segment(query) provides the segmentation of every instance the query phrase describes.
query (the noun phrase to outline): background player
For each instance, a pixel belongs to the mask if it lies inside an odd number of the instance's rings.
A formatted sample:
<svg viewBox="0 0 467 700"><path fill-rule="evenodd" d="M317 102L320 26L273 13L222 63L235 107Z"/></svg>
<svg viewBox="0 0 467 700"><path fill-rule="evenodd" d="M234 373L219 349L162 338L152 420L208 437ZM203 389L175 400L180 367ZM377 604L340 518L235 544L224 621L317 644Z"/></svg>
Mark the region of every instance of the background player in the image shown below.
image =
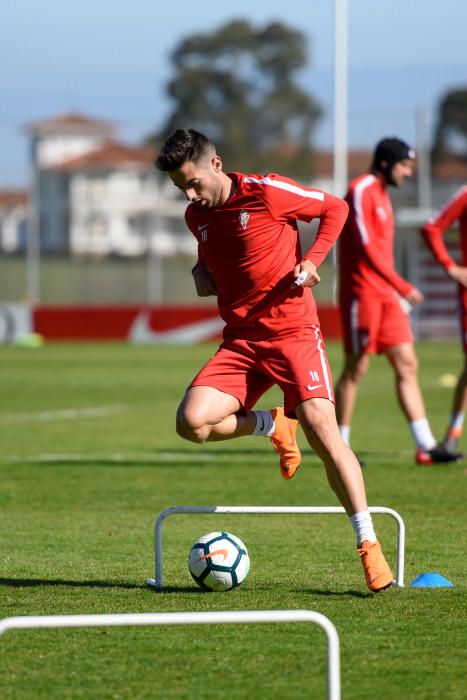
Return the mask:
<svg viewBox="0 0 467 700"><path fill-rule="evenodd" d="M431 250L435 258L444 269L449 277L458 283L459 308L464 356L464 368L459 376L454 395L451 417L443 442L446 449L450 451L456 451L462 433L465 414L467 407L467 186L464 186L454 194L447 204L426 223L422 230L423 237ZM457 264L449 254L442 235L456 220L459 224L460 245L461 253L461 265Z"/></svg>
<svg viewBox="0 0 467 700"><path fill-rule="evenodd" d="M340 308L344 331L345 364L336 388L336 407L338 423L344 440L349 443L351 421L355 404L358 384L368 370L371 353L384 353L394 369L398 401L408 421L416 447L416 461L421 465L455 460L459 456L449 452L444 445L437 445L426 417L423 399L418 381L418 363L408 316L401 303L401 297L412 305L423 302L423 294L396 272L394 264L394 220L392 206L387 190L389 185L399 187L412 173L415 155L412 149L398 138L385 138L376 145L371 171L356 178L350 184L346 199L349 205L349 215L340 240L339 250Z"/></svg>
<svg viewBox="0 0 467 700"><path fill-rule="evenodd" d="M191 129L176 131L165 143L155 165L167 173L190 203L186 212L186 223L198 241L199 258L193 272L198 295L217 295L219 311L226 323L223 343L189 386L177 412L177 431L181 437L199 443L222 440L253 434L270 437L281 456L281 469L289 479L300 463L300 454L295 439L296 415L310 444L323 461L330 484L351 519L368 587L375 591L391 586L393 578L375 535L367 504L364 484L358 461L340 436L335 416L331 376L320 331L315 302L310 288L320 281L317 269L341 232L348 208L344 201L323 192L304 187L287 178L274 174L266 176L223 172L221 158L204 135ZM309 221L315 217L321 218L316 239L308 252L302 257L296 220ZM252 411L255 403L275 383L284 393L284 410Z"/></svg>

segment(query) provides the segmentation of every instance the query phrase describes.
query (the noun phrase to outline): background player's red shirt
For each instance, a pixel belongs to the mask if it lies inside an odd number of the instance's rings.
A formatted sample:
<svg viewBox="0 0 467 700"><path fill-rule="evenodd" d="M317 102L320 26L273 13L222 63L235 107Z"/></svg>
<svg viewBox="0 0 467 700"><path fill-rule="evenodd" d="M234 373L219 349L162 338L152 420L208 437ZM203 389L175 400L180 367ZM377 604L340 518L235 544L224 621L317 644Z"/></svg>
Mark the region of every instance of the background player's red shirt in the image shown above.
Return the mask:
<svg viewBox="0 0 467 700"><path fill-rule="evenodd" d="M309 221L317 217L321 220L316 239L305 257L319 267L339 235L349 209L343 200L318 190L304 187L290 179L276 174L262 175L246 175L238 173L228 173L236 186L235 192L221 208L203 209L191 203L186 210L186 223L198 241L198 265L205 265L210 272L218 289L218 305L220 314L227 324L223 335L252 338L267 337L280 331L289 332L318 323L315 301L309 288L289 289L294 280L293 267L302 260L297 220Z"/></svg>
<svg viewBox="0 0 467 700"><path fill-rule="evenodd" d="M348 299L352 297L394 298L394 291L405 297L414 287L396 272L394 264L394 218L390 198L383 184L373 174L365 174L351 181L346 197L349 207L349 215L341 236L339 246L339 264L340 294L342 299Z"/></svg>
<svg viewBox="0 0 467 700"><path fill-rule="evenodd" d="M459 221L459 228L461 251L461 265L467 266L467 186L464 186L456 192L443 208L436 213L425 225L422 230L423 237L438 262L446 269L455 266L456 262L452 258L447 251L443 237L443 233L450 228L455 221Z"/></svg>

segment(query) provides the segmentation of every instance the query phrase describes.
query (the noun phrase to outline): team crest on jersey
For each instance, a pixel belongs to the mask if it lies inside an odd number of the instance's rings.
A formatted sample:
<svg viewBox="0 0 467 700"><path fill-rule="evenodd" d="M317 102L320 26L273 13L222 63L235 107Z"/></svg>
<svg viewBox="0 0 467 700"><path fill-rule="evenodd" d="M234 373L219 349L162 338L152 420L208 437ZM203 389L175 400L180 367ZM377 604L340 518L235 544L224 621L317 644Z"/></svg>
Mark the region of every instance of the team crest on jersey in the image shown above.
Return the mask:
<svg viewBox="0 0 467 700"><path fill-rule="evenodd" d="M378 206L376 210L380 220L385 221L387 218L387 214L383 206Z"/></svg>
<svg viewBox="0 0 467 700"><path fill-rule="evenodd" d="M250 217L247 211L248 210L242 209L240 212L239 216L239 220L241 225L244 230L246 230L248 223Z"/></svg>

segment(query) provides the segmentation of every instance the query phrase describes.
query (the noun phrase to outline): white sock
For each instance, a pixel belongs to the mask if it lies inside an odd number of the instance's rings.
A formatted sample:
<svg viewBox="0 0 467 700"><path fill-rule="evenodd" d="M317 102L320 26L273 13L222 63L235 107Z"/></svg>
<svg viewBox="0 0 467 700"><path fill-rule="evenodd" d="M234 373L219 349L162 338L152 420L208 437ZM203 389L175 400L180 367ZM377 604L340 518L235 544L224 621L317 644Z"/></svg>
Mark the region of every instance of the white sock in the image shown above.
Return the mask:
<svg viewBox="0 0 467 700"><path fill-rule="evenodd" d="M256 425L252 434L252 435L263 436L270 436L274 432L275 428L275 423L273 419L270 411L260 410L254 410L253 412L256 418Z"/></svg>
<svg viewBox="0 0 467 700"><path fill-rule="evenodd" d="M367 540L374 543L377 539L373 526L371 515L368 511L362 511L351 516L350 520L356 536L357 546L360 546L364 540Z"/></svg>
<svg viewBox="0 0 467 700"><path fill-rule="evenodd" d="M344 441L349 447L350 445L350 436L351 426L349 425L339 425L339 430Z"/></svg>
<svg viewBox="0 0 467 700"><path fill-rule="evenodd" d="M437 443L437 442L433 435L427 418L422 418L410 422L409 425L412 436L416 444L417 448L421 448L425 450L431 450Z"/></svg>

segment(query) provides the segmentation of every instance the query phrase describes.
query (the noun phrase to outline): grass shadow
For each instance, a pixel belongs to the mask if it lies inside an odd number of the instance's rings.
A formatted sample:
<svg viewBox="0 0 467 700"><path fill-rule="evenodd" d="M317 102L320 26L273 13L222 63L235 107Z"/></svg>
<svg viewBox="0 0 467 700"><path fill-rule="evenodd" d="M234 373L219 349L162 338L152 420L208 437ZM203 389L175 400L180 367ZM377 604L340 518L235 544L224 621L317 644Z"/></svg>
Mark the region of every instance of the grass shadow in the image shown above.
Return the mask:
<svg viewBox="0 0 467 700"><path fill-rule="evenodd" d="M374 596L375 594L371 592L363 592L355 590L336 591L319 589L305 588L300 589L294 589L295 592L299 593L315 595L320 596L341 598L342 597L350 597L354 598L363 599L369 598Z"/></svg>
<svg viewBox="0 0 467 700"><path fill-rule="evenodd" d="M334 597L337 599L344 597L349 597L361 599L366 599L374 596L376 594L369 592L364 592L356 590L350 590L341 591L305 588L294 588L289 591L295 593L306 594L329 597ZM158 594L186 593L207 594L215 593L212 591L206 590L196 587L182 587L170 585L159 589L153 588L151 590ZM255 595L259 592L264 593L275 589L273 586L255 586L253 591L252 589L244 590L245 593L254 593Z"/></svg>
<svg viewBox="0 0 467 700"><path fill-rule="evenodd" d="M141 589L148 587L143 583L139 584L131 583L96 580L83 581L56 579L35 579L13 578L0 578L0 587L4 586L16 588L45 587L65 586L72 587L99 588Z"/></svg>
<svg viewBox="0 0 467 700"><path fill-rule="evenodd" d="M81 581L57 579L35 579L13 578L0 578L0 588L3 586L16 588L49 587L58 587L63 586L81 588L117 588L129 590L146 590L157 593L198 593L210 592L203 590L195 585L183 587L169 586L159 589L152 588L145 581L139 584L133 583L115 582L99 580Z"/></svg>
<svg viewBox="0 0 467 700"><path fill-rule="evenodd" d="M206 590L201 588L197 586L165 586L162 588L154 588L148 585L147 584L147 589L159 595L161 594L188 593L200 595L215 593L215 591Z"/></svg>
<svg viewBox="0 0 467 700"><path fill-rule="evenodd" d="M145 467L168 467L173 468L191 466L214 466L217 460L232 460L242 462L247 458L253 460L270 459L274 453L267 447L244 449L217 449L208 450L201 448L170 448L149 449L140 455L136 453L108 454L85 454L29 455L9 457L7 461L24 464L32 464L40 466L72 466Z"/></svg>

